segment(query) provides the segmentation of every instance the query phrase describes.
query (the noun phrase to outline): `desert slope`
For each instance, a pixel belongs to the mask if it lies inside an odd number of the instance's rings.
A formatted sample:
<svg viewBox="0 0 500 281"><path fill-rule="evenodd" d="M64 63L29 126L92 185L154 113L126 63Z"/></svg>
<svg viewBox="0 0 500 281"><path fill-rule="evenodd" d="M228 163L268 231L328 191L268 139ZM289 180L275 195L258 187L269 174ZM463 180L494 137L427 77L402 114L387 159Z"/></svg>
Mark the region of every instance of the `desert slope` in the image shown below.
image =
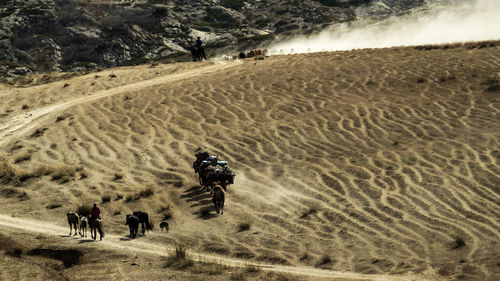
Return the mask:
<svg viewBox="0 0 500 281"><path fill-rule="evenodd" d="M108 232L126 235L124 214L137 210L149 211L156 224L170 213L172 230L169 234L147 236L142 239L161 244L181 243L193 250L258 262L308 266L370 274L392 274L431 272L441 278L497 279L500 273L499 260L500 104L499 91L487 91L486 81L500 72L500 48L456 48L425 50L401 48L281 56L237 62L211 62L117 68L41 85L0 88L0 149L4 165L22 177L2 176L1 213L50 220L65 226L65 213L84 203L110 201L101 203ZM238 176L228 191L224 215L215 218L209 194L201 191L191 167L197 147L206 148L228 162ZM251 229L240 231L242 224L248 224ZM53 176L60 171L71 176ZM40 166L49 172L40 174Z"/></svg>

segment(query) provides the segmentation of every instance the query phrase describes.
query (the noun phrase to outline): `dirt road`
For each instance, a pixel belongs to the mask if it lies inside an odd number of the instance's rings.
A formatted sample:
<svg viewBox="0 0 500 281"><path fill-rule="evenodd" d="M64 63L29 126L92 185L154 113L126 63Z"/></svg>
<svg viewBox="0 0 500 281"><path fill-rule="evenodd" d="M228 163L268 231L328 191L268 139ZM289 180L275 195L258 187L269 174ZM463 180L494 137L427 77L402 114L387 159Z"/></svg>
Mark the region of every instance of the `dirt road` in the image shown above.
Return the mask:
<svg viewBox="0 0 500 281"><path fill-rule="evenodd" d="M306 267L300 267L276 265L272 264L254 263L248 261L208 254L191 252L190 250L189 254L195 261L212 262L221 264L232 267L237 267L254 266L265 271L287 273L297 275L316 277L320 277L337 278L353 280L424 280L415 276L403 275L405 276L361 274L352 272L332 271ZM144 242L137 240L129 240L123 236L114 234L106 234L102 241L94 242L101 247L113 250L126 251L134 253L142 253L161 256L167 255L175 249L172 245L160 245L149 242ZM25 231L47 235L60 236L68 233L68 228L42 221L37 221L30 219L0 215L0 226L12 229L20 229ZM76 247L78 247L78 240L81 240L79 236L75 236L67 239L73 239Z"/></svg>

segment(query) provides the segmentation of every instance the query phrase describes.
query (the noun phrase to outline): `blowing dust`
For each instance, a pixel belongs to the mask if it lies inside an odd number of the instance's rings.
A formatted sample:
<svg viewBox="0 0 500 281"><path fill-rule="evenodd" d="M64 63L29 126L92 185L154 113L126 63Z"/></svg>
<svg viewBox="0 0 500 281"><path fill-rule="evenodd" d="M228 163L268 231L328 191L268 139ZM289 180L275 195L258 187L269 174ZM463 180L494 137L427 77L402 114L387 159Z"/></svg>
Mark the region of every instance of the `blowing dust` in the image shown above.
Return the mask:
<svg viewBox="0 0 500 281"><path fill-rule="evenodd" d="M367 19L362 19L352 23L332 25L318 34L306 37L298 37L289 41L277 43L268 47L271 54L307 53L312 52L348 50L364 48L381 48L399 46L404 46L490 40L500 39L500 1L496 0L460 0L462 1L430 2L423 7L414 10L409 14L393 16L380 21L375 21Z"/></svg>

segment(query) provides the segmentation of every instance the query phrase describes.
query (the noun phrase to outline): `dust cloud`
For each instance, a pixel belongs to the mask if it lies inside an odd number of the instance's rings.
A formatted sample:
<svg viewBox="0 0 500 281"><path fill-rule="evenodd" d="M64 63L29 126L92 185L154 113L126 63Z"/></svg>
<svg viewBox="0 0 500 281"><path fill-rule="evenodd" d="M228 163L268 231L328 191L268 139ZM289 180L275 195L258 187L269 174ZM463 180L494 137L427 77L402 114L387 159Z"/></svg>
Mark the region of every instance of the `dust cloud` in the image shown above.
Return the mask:
<svg viewBox="0 0 500 281"><path fill-rule="evenodd" d="M268 47L272 54L287 53L301 53L325 51L348 50L364 48L380 48L398 46L404 46L490 40L500 39L500 0L462 0L449 2L430 2L423 7L414 10L404 15L392 16L380 21L376 21L365 19L347 24L338 24L330 26L318 34L306 37L300 37L284 42L280 42Z"/></svg>

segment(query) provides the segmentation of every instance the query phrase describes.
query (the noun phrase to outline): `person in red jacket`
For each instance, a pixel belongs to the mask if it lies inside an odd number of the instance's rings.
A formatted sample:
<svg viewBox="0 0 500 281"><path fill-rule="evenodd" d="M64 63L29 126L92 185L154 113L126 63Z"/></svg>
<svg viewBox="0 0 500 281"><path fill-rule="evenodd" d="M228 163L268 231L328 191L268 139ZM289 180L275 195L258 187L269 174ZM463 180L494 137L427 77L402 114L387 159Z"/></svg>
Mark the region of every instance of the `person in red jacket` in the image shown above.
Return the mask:
<svg viewBox="0 0 500 281"><path fill-rule="evenodd" d="M90 220L94 220L95 219L100 218L100 210L96 203L95 204L94 202L93 207L91 210L91 215Z"/></svg>

